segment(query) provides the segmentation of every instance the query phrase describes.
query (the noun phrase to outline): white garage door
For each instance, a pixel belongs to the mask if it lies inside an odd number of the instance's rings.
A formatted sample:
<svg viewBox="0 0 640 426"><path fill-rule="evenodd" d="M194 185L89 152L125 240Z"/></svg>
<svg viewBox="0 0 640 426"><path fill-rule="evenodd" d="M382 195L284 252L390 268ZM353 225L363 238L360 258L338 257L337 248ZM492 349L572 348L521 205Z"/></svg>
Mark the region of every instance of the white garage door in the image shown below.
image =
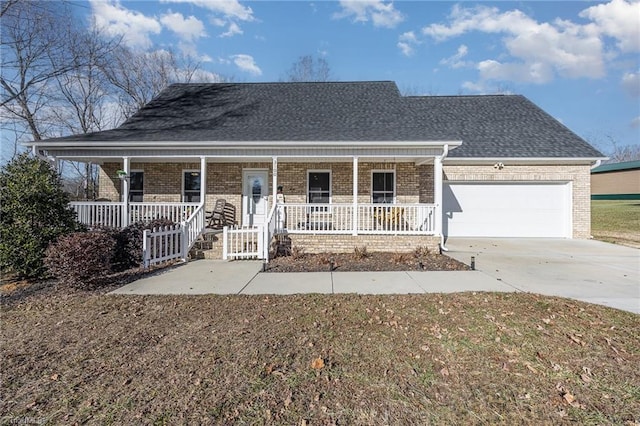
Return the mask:
<svg viewBox="0 0 640 426"><path fill-rule="evenodd" d="M571 192L569 183L532 183L510 182L498 183L494 182L464 183L449 182L443 185L443 231L446 236L490 237L571 237Z"/></svg>

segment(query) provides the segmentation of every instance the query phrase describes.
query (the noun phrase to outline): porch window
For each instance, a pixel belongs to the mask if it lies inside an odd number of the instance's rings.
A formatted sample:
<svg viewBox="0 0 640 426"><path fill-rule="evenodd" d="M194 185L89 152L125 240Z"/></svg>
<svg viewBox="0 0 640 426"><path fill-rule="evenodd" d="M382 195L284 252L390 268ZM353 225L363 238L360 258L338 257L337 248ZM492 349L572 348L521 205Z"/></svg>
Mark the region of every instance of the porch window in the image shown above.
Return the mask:
<svg viewBox="0 0 640 426"><path fill-rule="evenodd" d="M130 172L130 175L129 202L143 202L144 182L144 172L140 170L134 170Z"/></svg>
<svg viewBox="0 0 640 426"><path fill-rule="evenodd" d="M184 170L183 173L183 202L200 202L201 176L200 171L191 170Z"/></svg>
<svg viewBox="0 0 640 426"><path fill-rule="evenodd" d="M308 202L313 204L324 203L330 203L331 191L331 175L329 171L308 171Z"/></svg>
<svg viewBox="0 0 640 426"><path fill-rule="evenodd" d="M395 199L395 171L374 171L372 174L372 203L394 203Z"/></svg>

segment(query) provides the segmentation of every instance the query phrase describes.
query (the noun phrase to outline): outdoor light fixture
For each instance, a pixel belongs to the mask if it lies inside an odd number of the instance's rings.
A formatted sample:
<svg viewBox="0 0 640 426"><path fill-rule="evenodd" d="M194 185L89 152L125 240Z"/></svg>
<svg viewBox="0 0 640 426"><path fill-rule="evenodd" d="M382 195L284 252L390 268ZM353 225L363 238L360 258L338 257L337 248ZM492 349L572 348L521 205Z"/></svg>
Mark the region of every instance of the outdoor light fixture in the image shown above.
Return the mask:
<svg viewBox="0 0 640 426"><path fill-rule="evenodd" d="M493 169L502 170L504 168L504 164L501 162L497 162L499 163L495 163L493 167L495 168Z"/></svg>

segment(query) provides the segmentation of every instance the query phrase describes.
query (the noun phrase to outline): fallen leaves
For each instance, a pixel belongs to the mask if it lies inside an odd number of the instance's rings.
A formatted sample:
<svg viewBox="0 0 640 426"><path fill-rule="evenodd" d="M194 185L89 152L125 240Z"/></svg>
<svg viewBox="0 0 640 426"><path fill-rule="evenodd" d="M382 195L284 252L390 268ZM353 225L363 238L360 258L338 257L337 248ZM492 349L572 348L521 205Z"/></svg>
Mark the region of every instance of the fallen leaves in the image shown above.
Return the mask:
<svg viewBox="0 0 640 426"><path fill-rule="evenodd" d="M583 409L586 407L578 401L576 397L572 394L560 383L556 384L556 389L557 389L564 402L570 405L575 408L579 408Z"/></svg>
<svg viewBox="0 0 640 426"><path fill-rule="evenodd" d="M315 370L319 370L325 367L325 365L324 360L320 357L313 359L311 363L311 368Z"/></svg>

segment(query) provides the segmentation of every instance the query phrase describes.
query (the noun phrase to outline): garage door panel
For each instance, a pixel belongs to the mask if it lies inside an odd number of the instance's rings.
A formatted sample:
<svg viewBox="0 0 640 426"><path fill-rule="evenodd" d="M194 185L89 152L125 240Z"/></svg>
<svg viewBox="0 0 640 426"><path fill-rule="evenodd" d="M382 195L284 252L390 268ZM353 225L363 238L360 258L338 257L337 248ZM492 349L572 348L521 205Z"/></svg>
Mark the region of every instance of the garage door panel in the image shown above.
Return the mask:
<svg viewBox="0 0 640 426"><path fill-rule="evenodd" d="M443 201L444 207L443 232L449 236L523 237L569 237L569 217L570 207L569 184L565 183L539 184L515 183L449 183L444 186Z"/></svg>

